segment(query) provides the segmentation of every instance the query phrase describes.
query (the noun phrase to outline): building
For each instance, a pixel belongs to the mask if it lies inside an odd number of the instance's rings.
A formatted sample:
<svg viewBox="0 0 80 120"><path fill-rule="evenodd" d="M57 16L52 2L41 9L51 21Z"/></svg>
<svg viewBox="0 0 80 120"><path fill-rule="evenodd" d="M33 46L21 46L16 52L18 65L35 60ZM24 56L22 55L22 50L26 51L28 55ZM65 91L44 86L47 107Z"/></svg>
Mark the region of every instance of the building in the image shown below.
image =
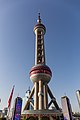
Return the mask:
<svg viewBox="0 0 80 120"><path fill-rule="evenodd" d="M26 92L24 97L22 99L22 112L23 110L23 109L26 103L27 100L28 102L29 96L31 92L30 87ZM26 110L30 110L34 108L29 104L27 108L26 109ZM31 102L33 103L33 98L31 98Z"/></svg>
<svg viewBox="0 0 80 120"><path fill-rule="evenodd" d="M61 101L63 114L65 120L73 120L72 114L72 110L69 98L66 96L62 97L61 96Z"/></svg>
<svg viewBox="0 0 80 120"><path fill-rule="evenodd" d="M21 119L21 115L22 103L22 98L21 97L17 97L15 100L14 106L12 112L12 117L11 115L12 119L13 120L20 120Z"/></svg>
<svg viewBox="0 0 80 120"><path fill-rule="evenodd" d="M5 118L7 117L8 109L6 106L2 111L2 117Z"/></svg>
<svg viewBox="0 0 80 120"><path fill-rule="evenodd" d="M33 87L29 96L28 100L27 100L25 105L23 109L22 115L25 119L34 120L49 120L60 119L60 118L62 115L61 109L59 107L56 101L56 99L52 93L49 86L48 85L49 81L50 82L52 76L52 72L50 68L46 65L45 54L44 40L44 36L46 32L46 27L42 24L40 16L40 12L38 18L37 23L34 28L35 38L35 65L31 68L30 73L30 78L33 83ZM29 104L34 108L31 110L26 110L29 105ZM33 96L34 102L33 100L33 104L31 100ZM52 109L52 103L54 107ZM50 101L49 99L50 97Z"/></svg>
<svg viewBox="0 0 80 120"><path fill-rule="evenodd" d="M80 90L77 90L76 93L77 98L79 106L80 108Z"/></svg>
<svg viewBox="0 0 80 120"><path fill-rule="evenodd" d="M74 114L73 112L73 120L80 120L80 113L79 112L75 112Z"/></svg>
<svg viewBox="0 0 80 120"><path fill-rule="evenodd" d="M0 110L0 119L2 116L2 110Z"/></svg>

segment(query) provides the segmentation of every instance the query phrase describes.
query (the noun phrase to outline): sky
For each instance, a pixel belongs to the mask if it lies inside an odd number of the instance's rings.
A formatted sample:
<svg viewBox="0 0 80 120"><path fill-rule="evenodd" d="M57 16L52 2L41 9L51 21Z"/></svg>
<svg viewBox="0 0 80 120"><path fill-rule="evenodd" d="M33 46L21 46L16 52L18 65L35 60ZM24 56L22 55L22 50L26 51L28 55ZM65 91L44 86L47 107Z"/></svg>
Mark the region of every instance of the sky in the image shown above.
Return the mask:
<svg viewBox="0 0 80 120"><path fill-rule="evenodd" d="M0 99L1 97L0 109L2 109L7 106L8 101L13 85L15 85L15 87L11 105L13 106L14 100L17 96L24 97L26 91L29 87L29 85L31 89L33 85L29 77L29 73L32 66L34 66L35 52L35 35L33 31L34 27L37 22L38 14L40 11L41 15L42 22L46 27L46 32L44 40L45 44L45 49L46 63L50 68L52 72L52 78L49 84L49 86L53 94L56 98L56 100L60 107L61 107L61 97L65 95L69 97L73 112L80 112L76 95L76 90L80 89L80 0L26 0L0 0Z"/></svg>

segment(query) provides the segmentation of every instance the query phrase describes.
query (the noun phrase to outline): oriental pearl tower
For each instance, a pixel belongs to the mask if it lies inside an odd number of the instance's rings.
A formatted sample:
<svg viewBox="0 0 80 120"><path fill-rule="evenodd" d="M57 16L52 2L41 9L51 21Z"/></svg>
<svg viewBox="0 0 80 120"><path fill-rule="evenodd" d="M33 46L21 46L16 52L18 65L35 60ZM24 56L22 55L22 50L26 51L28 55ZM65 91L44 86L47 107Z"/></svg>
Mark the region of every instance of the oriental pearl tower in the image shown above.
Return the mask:
<svg viewBox="0 0 80 120"><path fill-rule="evenodd" d="M60 109L56 101L56 99L53 95L48 85L48 84L50 81L52 76L52 72L50 68L46 65L45 54L44 40L44 36L46 32L46 27L42 24L40 16L40 14L39 12L37 23L34 27L35 39L35 65L31 68L30 73L30 78L34 85L29 96L29 98L26 102L26 105L24 106L23 115L25 116L26 113L26 119L29 118L27 119L36 120L53 120L54 115L59 116L60 118L61 114L62 114ZM28 110L27 108L30 103L33 108L32 110ZM53 108L51 107L52 103L54 105ZM32 101L31 102L32 96L34 100Z"/></svg>

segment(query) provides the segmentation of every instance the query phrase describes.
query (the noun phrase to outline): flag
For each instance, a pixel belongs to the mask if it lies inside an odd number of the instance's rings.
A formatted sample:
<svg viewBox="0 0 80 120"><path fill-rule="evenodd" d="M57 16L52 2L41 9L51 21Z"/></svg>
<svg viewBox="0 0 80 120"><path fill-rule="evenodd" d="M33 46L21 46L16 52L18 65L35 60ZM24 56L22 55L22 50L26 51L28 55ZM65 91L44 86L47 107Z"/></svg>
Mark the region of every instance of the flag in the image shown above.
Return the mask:
<svg viewBox="0 0 80 120"><path fill-rule="evenodd" d="M13 86L10 96L8 102L8 108L10 108L12 98L14 90L14 87L16 86Z"/></svg>

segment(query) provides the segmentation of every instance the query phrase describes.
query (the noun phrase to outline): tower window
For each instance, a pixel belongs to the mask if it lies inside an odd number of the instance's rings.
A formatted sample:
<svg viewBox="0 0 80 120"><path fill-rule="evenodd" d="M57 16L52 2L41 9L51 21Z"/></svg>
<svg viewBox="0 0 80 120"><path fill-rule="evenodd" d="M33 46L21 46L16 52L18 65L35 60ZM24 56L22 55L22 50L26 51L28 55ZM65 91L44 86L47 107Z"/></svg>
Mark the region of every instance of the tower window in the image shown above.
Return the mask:
<svg viewBox="0 0 80 120"><path fill-rule="evenodd" d="M38 35L38 38L41 38L41 35Z"/></svg>
<svg viewBox="0 0 80 120"><path fill-rule="evenodd" d="M41 31L38 31L38 34L41 34Z"/></svg>
<svg viewBox="0 0 80 120"><path fill-rule="evenodd" d="M38 44L41 44L41 39L38 39Z"/></svg>
<svg viewBox="0 0 80 120"><path fill-rule="evenodd" d="M42 45L40 44L38 44L38 48L41 49L42 47Z"/></svg>
<svg viewBox="0 0 80 120"><path fill-rule="evenodd" d="M42 61L42 57L38 57L38 63L41 63Z"/></svg>

